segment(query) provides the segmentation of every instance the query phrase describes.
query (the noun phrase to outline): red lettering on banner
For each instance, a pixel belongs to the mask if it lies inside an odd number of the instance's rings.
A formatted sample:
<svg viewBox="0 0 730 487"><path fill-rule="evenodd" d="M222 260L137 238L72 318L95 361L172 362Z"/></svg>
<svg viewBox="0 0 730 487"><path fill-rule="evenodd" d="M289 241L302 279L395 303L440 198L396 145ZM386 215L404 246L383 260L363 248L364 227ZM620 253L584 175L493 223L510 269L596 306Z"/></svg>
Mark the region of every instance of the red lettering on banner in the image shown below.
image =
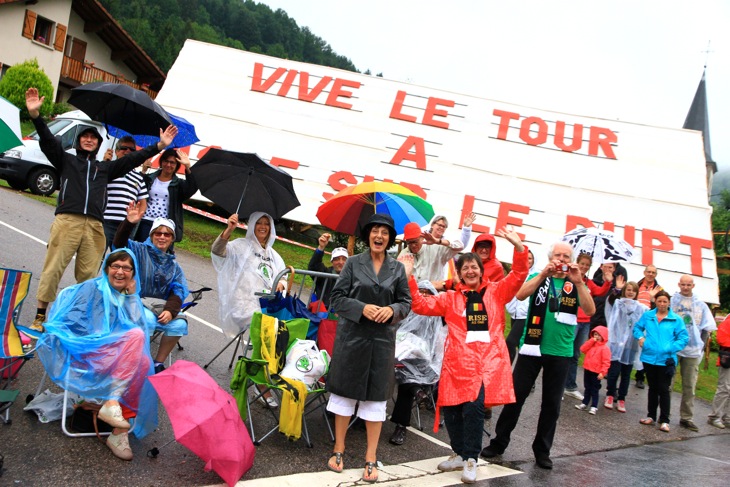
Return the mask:
<svg viewBox="0 0 730 487"><path fill-rule="evenodd" d="M568 214L566 217L566 223L565 232L567 233L580 226L587 228L596 227L591 220L587 218Z"/></svg>
<svg viewBox="0 0 730 487"><path fill-rule="evenodd" d="M624 226L624 239L627 243L633 247L635 244L635 228L636 227L628 225Z"/></svg>
<svg viewBox="0 0 730 487"><path fill-rule="evenodd" d="M286 76L282 83L278 92L278 96L286 96L290 89L299 72L295 70L288 71Z"/></svg>
<svg viewBox="0 0 730 487"><path fill-rule="evenodd" d="M642 264L646 266L653 264L653 256L654 250L661 250L669 252L674 248L673 244L670 238L663 232L657 230L645 229L642 230Z"/></svg>
<svg viewBox="0 0 730 487"><path fill-rule="evenodd" d="M353 105L338 100L339 97L350 98L353 96L353 92L343 89L346 88L360 89L361 83L360 82L336 78L334 82L328 97L325 103L326 105L339 108L351 109Z"/></svg>
<svg viewBox="0 0 730 487"><path fill-rule="evenodd" d="M463 222L466 216L473 212L475 197L471 195L465 195L461 214L459 227L463 226ZM490 233L490 227L474 223L472 226L472 231L478 233Z"/></svg>
<svg viewBox="0 0 730 487"><path fill-rule="evenodd" d="M454 107L455 101L433 97L429 97L427 103L421 123L425 125L446 129L450 128L448 122L433 119L436 117L446 117L449 115L448 111L438 108L439 106L448 107ZM399 89L396 95L390 114L390 118L418 124L418 118L413 115L403 113L403 109L407 92Z"/></svg>
<svg viewBox="0 0 730 487"><path fill-rule="evenodd" d="M407 94L405 91L399 90L396 95L396 98L392 107L390 115L390 118L416 123L418 118L414 117L416 116L403 114L402 111L404 101Z"/></svg>
<svg viewBox="0 0 730 487"><path fill-rule="evenodd" d="M347 88L359 89L362 84L358 81L336 78L325 76L309 91L309 84L310 74L306 72L300 72L296 70L288 70L282 67L276 68L268 78L264 79L263 74L264 64L255 62L250 90L260 92L267 92L282 76L286 74L281 86L277 92L277 96L287 97L297 78L299 78L299 87L297 95L297 100L312 102L321 94L330 83L333 83L325 103L326 105L338 108L351 109L352 105L340 99L343 98L352 98L353 92Z"/></svg>
<svg viewBox="0 0 730 487"><path fill-rule="evenodd" d="M439 106L452 107L456 104L454 101L434 97L430 97L423 118L423 124L435 127L447 129L449 128L449 123L442 121L434 120L434 116L443 117L448 117L448 111L436 108Z"/></svg>
<svg viewBox="0 0 730 487"><path fill-rule="evenodd" d="M498 131L497 138L502 140L506 140L509 127L510 120L518 120L520 116L518 113L504 111L498 109L494 109L493 114L500 117L500 122Z"/></svg>
<svg viewBox="0 0 730 487"><path fill-rule="evenodd" d="M271 157L270 164L276 167L283 167L295 170L299 168L300 164L298 161L290 160L277 157Z"/></svg>
<svg viewBox="0 0 730 487"><path fill-rule="evenodd" d="M565 133L566 121L555 121L555 134L550 142L547 122L539 117L531 116L521 119L518 138L530 146L545 146L545 148L556 148L562 151L571 153L579 150L583 144L582 135L584 127L579 124L574 124L572 141L569 146L565 144ZM618 141L617 134L608 128L589 126L588 156L601 157L616 159L612 144ZM499 117L499 126L496 139L508 140L510 121L518 120L522 117L517 113L494 109L492 114ZM538 133L533 136L532 129L535 125Z"/></svg>
<svg viewBox="0 0 730 487"><path fill-rule="evenodd" d="M687 244L690 248L691 274L696 275L703 276L702 259L702 248L710 249L714 248L713 241L682 235L679 238L680 243Z"/></svg>
<svg viewBox="0 0 730 487"><path fill-rule="evenodd" d="M521 205L502 201L500 204L498 212L497 220L495 225L496 229L500 229L506 227L507 225L511 225L515 227L521 227L523 224L523 220L510 214L512 212L520 213L528 216L530 210L529 206ZM518 234L521 240L525 240L525 235L519 232Z"/></svg>
<svg viewBox="0 0 730 487"><path fill-rule="evenodd" d="M264 65L261 63L255 63L254 68L254 73L253 73L251 89L258 92L266 92L287 70L282 67L277 68L265 81L262 79L263 75L263 69Z"/></svg>
<svg viewBox="0 0 730 487"><path fill-rule="evenodd" d="M405 160L411 161L415 163L417 169L426 170L426 157L424 138L413 136L409 136L403 143L394 155L390 162L390 164L398 165Z"/></svg>
<svg viewBox="0 0 730 487"><path fill-rule="evenodd" d="M349 171L337 171L330 176L327 181L330 186L335 192L339 192L349 186L355 185L359 182L355 176ZM427 195L421 186L411 183L401 181L396 183L412 191L420 197L426 199ZM362 182L376 181L374 177L370 175L363 176ZM326 192L322 194L322 195L326 202L328 200L335 194ZM395 182L385 178L384 182Z"/></svg>
<svg viewBox="0 0 730 487"><path fill-rule="evenodd" d="M313 102L322 92L332 79L330 76L325 76L310 90L308 90L309 86L309 73L305 72L300 73L299 94L299 99L304 101Z"/></svg>
<svg viewBox="0 0 730 487"><path fill-rule="evenodd" d="M211 145L213 146L208 146L200 150L197 155L198 160L202 158L209 150L213 148L217 149L221 149L221 147L216 145Z"/></svg>
<svg viewBox="0 0 730 487"><path fill-rule="evenodd" d="M520 131L520 138L529 145L542 145L547 141L548 133L548 127L544 120L543 120L538 117L527 117L522 121ZM532 136L532 126L537 124L537 136Z"/></svg>
<svg viewBox="0 0 730 487"><path fill-rule="evenodd" d="M555 145L560 149L566 152L573 152L579 149L582 143L583 124L575 124L573 127L573 134L571 138L572 142L569 146L565 144L565 131L566 123L562 121L558 121L556 124L555 139Z"/></svg>
<svg viewBox="0 0 730 487"><path fill-rule="evenodd" d="M617 143L617 135L609 129L601 127L592 126L590 129L590 136L588 153L592 156L598 156L598 152L599 146L607 158L612 159L616 159L611 143Z"/></svg>

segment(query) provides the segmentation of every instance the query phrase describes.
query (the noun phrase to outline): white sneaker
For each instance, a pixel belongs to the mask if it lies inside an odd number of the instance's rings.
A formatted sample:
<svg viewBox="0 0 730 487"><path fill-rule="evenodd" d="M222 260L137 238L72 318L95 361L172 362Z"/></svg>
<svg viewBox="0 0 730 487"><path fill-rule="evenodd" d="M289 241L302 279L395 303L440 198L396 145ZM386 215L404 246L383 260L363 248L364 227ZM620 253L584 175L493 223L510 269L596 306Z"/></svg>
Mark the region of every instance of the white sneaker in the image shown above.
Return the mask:
<svg viewBox="0 0 730 487"><path fill-rule="evenodd" d="M726 427L724 423L718 418L714 418L716 419L708 419L708 424L717 428L721 429L725 429Z"/></svg>
<svg viewBox="0 0 730 487"><path fill-rule="evenodd" d="M575 408L579 410L585 410L587 409L587 405L582 403L581 404L575 405Z"/></svg>
<svg viewBox="0 0 730 487"><path fill-rule="evenodd" d="M115 428L130 429L131 427L129 422L123 418L121 407L118 405L109 406L106 402L98 412L98 418Z"/></svg>
<svg viewBox="0 0 730 487"><path fill-rule="evenodd" d="M126 432L116 435L113 434L108 437L106 443L115 456L121 459L129 461L133 459L133 455L128 438L128 433Z"/></svg>
<svg viewBox="0 0 730 487"><path fill-rule="evenodd" d="M438 464L437 468L439 471L446 472L459 470L464 468L465 461L458 454L454 453L447 459Z"/></svg>
<svg viewBox="0 0 730 487"><path fill-rule="evenodd" d="M279 405L276 399L273 395L273 394L267 397L263 396L260 398L266 407L272 408L276 408Z"/></svg>
<svg viewBox="0 0 730 487"><path fill-rule="evenodd" d="M585 398L584 397L578 390L571 391L567 391L567 389L564 393L564 395L574 398L581 401Z"/></svg>
<svg viewBox="0 0 730 487"><path fill-rule="evenodd" d="M588 413L592 415L596 415L597 412L597 408L595 407L591 407L588 412Z"/></svg>
<svg viewBox="0 0 730 487"><path fill-rule="evenodd" d="M477 471L477 461L471 458L463 462L463 470L461 480L464 483L475 483L476 479Z"/></svg>

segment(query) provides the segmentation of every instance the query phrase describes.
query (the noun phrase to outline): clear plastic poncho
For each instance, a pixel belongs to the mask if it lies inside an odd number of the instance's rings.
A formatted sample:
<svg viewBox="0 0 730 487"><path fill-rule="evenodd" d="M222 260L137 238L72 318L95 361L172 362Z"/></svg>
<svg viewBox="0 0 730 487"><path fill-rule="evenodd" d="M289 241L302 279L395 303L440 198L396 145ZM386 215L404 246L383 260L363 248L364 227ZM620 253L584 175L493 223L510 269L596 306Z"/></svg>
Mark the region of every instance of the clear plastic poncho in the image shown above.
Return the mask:
<svg viewBox="0 0 730 487"><path fill-rule="evenodd" d="M155 247L149 237L142 243L129 240L128 245L136 257L139 271L137 275L141 283L140 296L144 298L154 298L166 301L171 294L175 294L184 302L189 294L187 283L183 270L177 263L175 255L170 253L164 253ZM174 336L187 335L187 323L182 320L173 319L163 329ZM155 316L148 324L148 335L153 333L157 323Z"/></svg>
<svg viewBox="0 0 730 487"><path fill-rule="evenodd" d="M50 378L59 386L89 399L102 401L115 399L138 414L131 432L140 438L157 428L157 396L146 377L154 372L142 310L143 306L138 293L128 295L119 293L110 286L107 274L66 288L60 292L50 311L45 327L46 331L37 342L37 353ZM137 263L133 253L127 248L121 250L131 255L136 269ZM136 285L139 290L139 273L135 272Z"/></svg>
<svg viewBox="0 0 730 487"><path fill-rule="evenodd" d="M440 375L444 352L444 345L448 330L440 316L421 316L412 311L401 322L396 333L395 356L396 361L395 376L398 383L435 384L438 380ZM419 289L428 289L434 296L438 292L429 281L423 280L418 283Z"/></svg>
<svg viewBox="0 0 730 487"><path fill-rule="evenodd" d="M255 212L249 216L246 236L227 243L225 258L211 253L213 265L217 273L219 300L219 316L224 333L231 338L248 329L254 312L261 311L257 292L270 292L276 285L274 278L285 269L284 261L272 247L276 237L273 219L267 213ZM265 248L259 243L254 234L255 223L264 215L269 219L271 231Z"/></svg>
<svg viewBox="0 0 730 487"><path fill-rule="evenodd" d="M606 300L605 309L609 338L608 345L611 352L611 360L619 362L626 365L633 364L639 350L638 340L634 339L633 332L634 325L648 308L643 304L636 300L624 297L616 299L613 304Z"/></svg>

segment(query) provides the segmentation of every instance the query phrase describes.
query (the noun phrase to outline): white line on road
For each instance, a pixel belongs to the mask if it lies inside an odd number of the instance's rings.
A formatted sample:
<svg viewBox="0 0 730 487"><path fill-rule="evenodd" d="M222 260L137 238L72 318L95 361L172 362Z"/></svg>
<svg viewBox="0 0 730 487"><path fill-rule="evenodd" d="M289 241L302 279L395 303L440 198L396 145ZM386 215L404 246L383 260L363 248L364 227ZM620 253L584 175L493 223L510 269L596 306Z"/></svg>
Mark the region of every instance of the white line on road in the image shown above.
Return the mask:
<svg viewBox="0 0 730 487"><path fill-rule="evenodd" d="M25 236L45 246L47 246L47 242L44 241L17 228L2 221L0 221L0 225L6 226L12 230Z"/></svg>

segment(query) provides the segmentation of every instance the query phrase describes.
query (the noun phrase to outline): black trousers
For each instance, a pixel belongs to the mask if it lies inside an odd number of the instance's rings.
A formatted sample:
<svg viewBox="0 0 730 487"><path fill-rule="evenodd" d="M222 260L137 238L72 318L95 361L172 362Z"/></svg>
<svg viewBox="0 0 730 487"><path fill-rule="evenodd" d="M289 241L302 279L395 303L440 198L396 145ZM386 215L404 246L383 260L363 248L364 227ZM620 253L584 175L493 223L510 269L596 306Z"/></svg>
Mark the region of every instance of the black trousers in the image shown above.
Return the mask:
<svg viewBox="0 0 730 487"><path fill-rule="evenodd" d="M418 389L422 388L421 385L413 383L406 383L404 384L399 384L396 401L391 417L391 421L402 426L410 426L411 414L415 395Z"/></svg>
<svg viewBox="0 0 730 487"><path fill-rule="evenodd" d="M513 379L516 398L516 403L505 405L500 415L495 428L495 438L490 441L490 448L499 453L504 452L509 444L511 435L518 422L524 403L541 370L543 379L541 409L538 421L537 430L532 446L535 455L549 455L555 434L556 426L560 413L564 385L571 357L562 357L547 355L539 357L519 355L513 373Z"/></svg>
<svg viewBox="0 0 730 487"><path fill-rule="evenodd" d="M513 364L517 353L517 349L522 336L523 335L526 319L522 319L513 319L511 322L511 328L509 333L506 339L506 343L508 350L510 358L510 362Z"/></svg>
<svg viewBox="0 0 730 487"><path fill-rule="evenodd" d="M671 395L670 388L672 377L667 374L667 366L654 365L643 362L648 388L648 411L647 416L657 422L657 408L659 408L659 414L658 423L669 423L671 402Z"/></svg>

